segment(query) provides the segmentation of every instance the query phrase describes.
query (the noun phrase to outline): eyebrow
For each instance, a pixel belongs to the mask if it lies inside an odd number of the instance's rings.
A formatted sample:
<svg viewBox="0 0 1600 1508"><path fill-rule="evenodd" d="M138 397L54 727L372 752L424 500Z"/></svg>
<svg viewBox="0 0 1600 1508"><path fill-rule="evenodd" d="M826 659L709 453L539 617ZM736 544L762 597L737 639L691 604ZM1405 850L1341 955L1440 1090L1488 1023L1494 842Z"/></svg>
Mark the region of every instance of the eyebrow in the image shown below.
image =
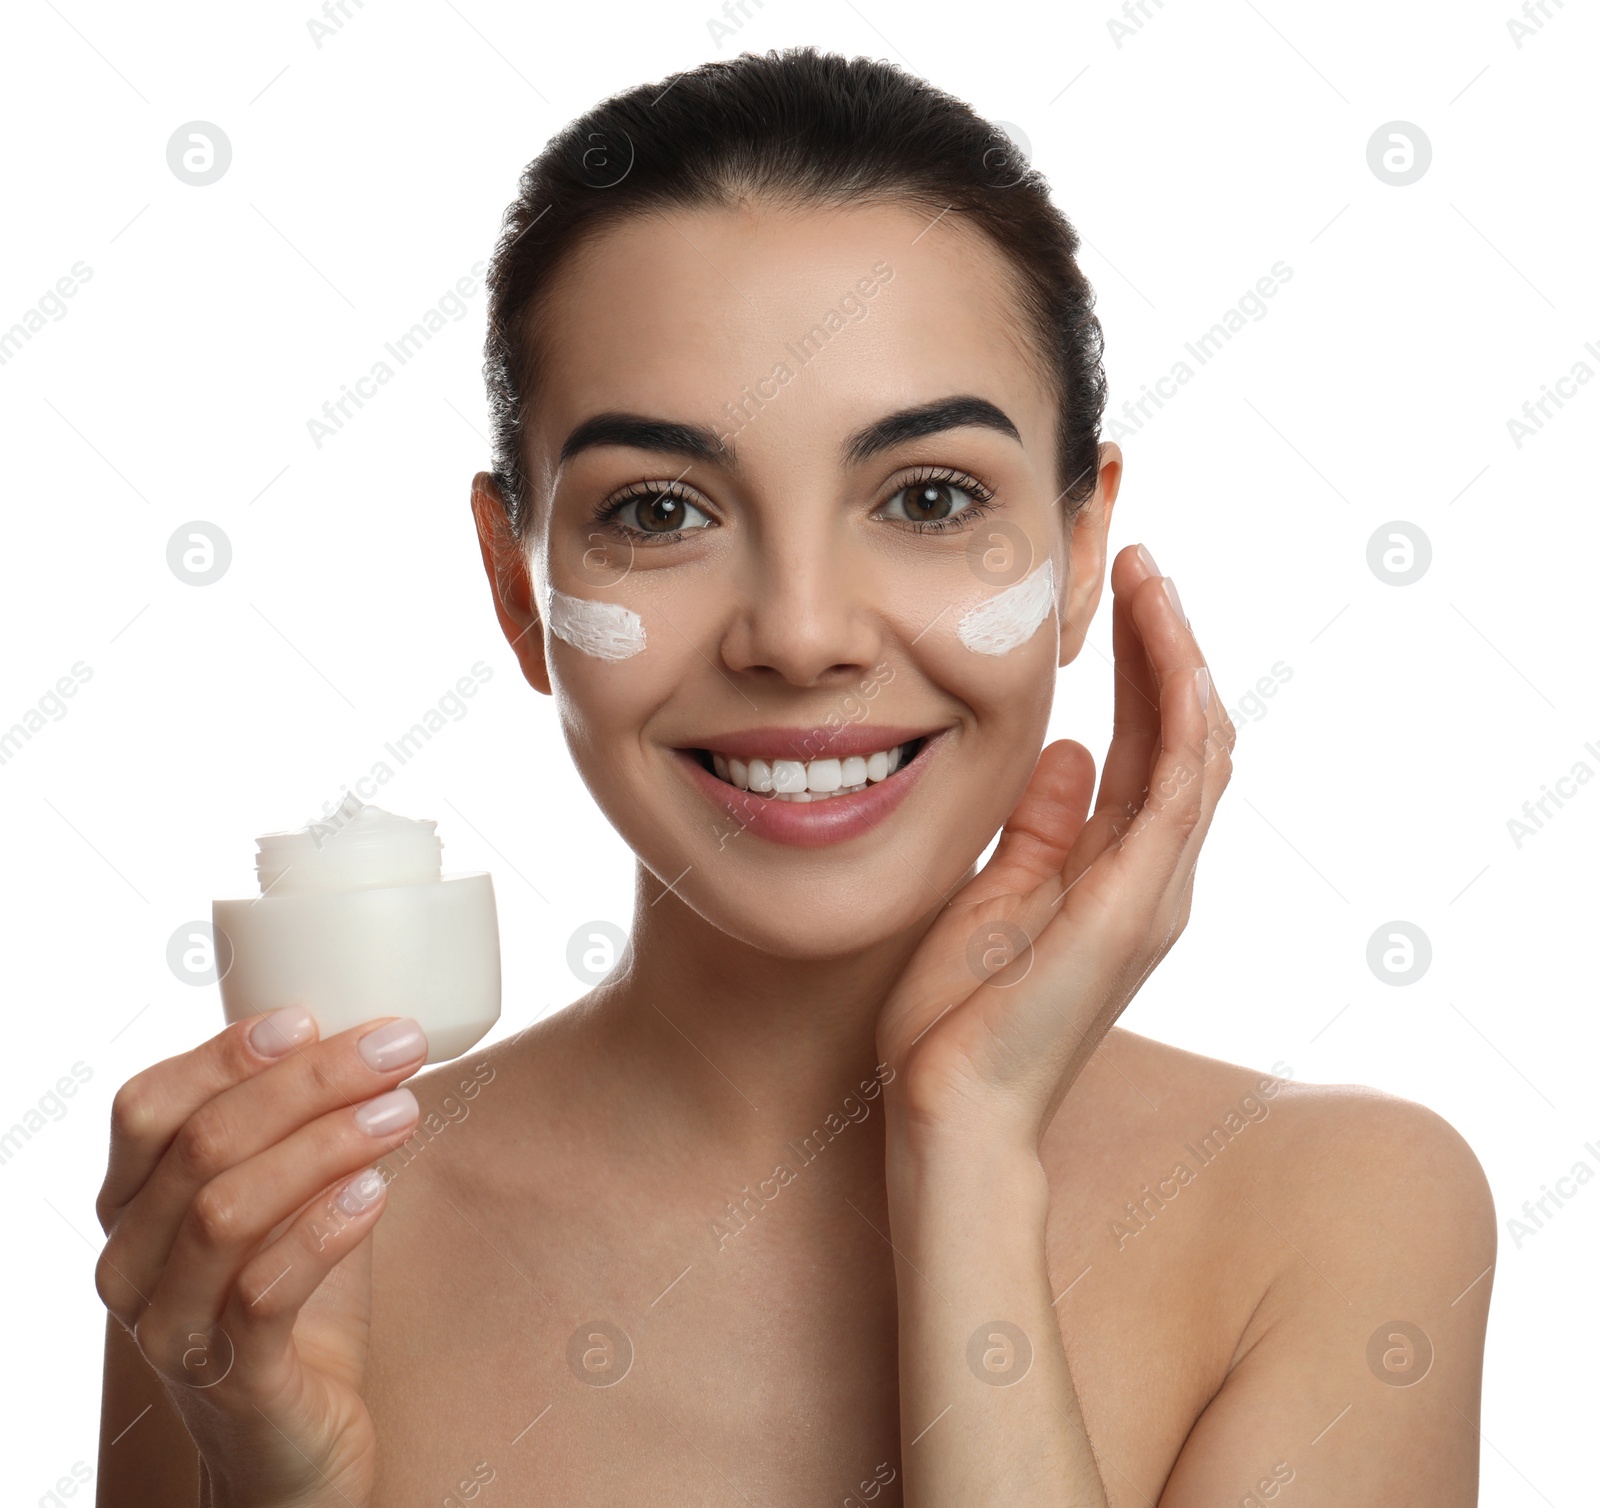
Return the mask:
<svg viewBox="0 0 1600 1508"><path fill-rule="evenodd" d="M1014 422L992 402L973 395L958 395L900 411L878 420L860 430L845 443L844 455L847 462L857 464L898 445L955 428L974 426L995 430L1021 443L1021 436Z"/></svg>
<svg viewBox="0 0 1600 1508"><path fill-rule="evenodd" d="M613 446L684 456L733 468L737 466L736 452L709 427L656 419L632 413L609 411L585 419L570 432L560 450L561 463L588 449ZM1011 419L992 402L974 395L957 395L898 411L879 419L850 436L842 450L847 464L858 464L895 446L956 428L972 426L991 429L1021 443L1020 431Z"/></svg>

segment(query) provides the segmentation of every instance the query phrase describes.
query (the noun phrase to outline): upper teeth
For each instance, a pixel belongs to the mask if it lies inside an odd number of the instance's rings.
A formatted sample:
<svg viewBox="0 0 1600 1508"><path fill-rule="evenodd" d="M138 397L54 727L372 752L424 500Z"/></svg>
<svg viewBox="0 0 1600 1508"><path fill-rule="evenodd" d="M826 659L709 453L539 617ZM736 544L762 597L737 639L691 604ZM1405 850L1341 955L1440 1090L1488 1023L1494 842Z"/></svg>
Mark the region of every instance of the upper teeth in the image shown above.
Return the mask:
<svg viewBox="0 0 1600 1508"><path fill-rule="evenodd" d="M851 794L886 778L903 763L903 744L865 756L817 759L808 762L780 759L770 761L759 758L747 760L711 753L716 775L742 789L793 800L809 800L814 797Z"/></svg>

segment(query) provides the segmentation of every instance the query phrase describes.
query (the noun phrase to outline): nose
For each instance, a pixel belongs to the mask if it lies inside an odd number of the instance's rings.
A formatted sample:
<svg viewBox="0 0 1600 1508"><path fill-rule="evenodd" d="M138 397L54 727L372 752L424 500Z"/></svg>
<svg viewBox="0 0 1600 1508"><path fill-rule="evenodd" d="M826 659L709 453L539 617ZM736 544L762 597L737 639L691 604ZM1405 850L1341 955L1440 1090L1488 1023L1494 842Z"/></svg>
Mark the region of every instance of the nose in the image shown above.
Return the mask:
<svg viewBox="0 0 1600 1508"><path fill-rule="evenodd" d="M721 646L723 661L731 672L781 679L793 686L811 688L850 680L872 669L883 659L885 624L874 601L875 567L882 567L867 551L850 548L846 526L836 528L783 529L780 534L767 534L733 565L739 583Z"/></svg>

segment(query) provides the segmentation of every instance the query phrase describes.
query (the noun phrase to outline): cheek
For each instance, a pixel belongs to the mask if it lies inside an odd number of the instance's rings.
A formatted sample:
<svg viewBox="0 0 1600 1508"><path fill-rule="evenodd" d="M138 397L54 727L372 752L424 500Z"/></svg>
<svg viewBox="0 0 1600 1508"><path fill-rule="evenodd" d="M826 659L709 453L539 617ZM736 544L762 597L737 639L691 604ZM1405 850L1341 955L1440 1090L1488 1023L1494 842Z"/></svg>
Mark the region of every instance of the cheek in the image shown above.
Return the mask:
<svg viewBox="0 0 1600 1508"><path fill-rule="evenodd" d="M550 562L550 575L537 574L538 598L544 609L546 652L552 687L569 750L584 780L617 829L634 840L648 842L640 823L653 823L652 807L639 807L640 770L651 783L659 779L653 751L639 758L666 710L674 727L682 727L684 718L724 705L729 695L740 710L747 704L715 671L733 593L699 577L686 579L674 567L633 570L627 555L595 550L580 559L570 555Z"/></svg>
<svg viewBox="0 0 1600 1508"><path fill-rule="evenodd" d="M648 611L648 592L641 593L632 578L634 546L597 529L563 528L546 537L547 553L530 550L527 562L546 629L554 676L564 661L579 674L602 683L616 681L620 667L658 660L664 628ZM623 684L637 677L621 676Z"/></svg>
<svg viewBox="0 0 1600 1508"><path fill-rule="evenodd" d="M644 725L676 688L693 675L693 650L649 602L581 598L558 591L551 593L547 619L546 652L554 690L563 709L563 717L589 744L604 746L626 739Z"/></svg>
<svg viewBox="0 0 1600 1508"><path fill-rule="evenodd" d="M957 637L965 647L976 654L992 657L1007 655L1028 643L1051 616L1055 605L1055 585L1052 561L1047 557L1042 565L1022 580L997 592L962 612L956 624Z"/></svg>
<svg viewBox="0 0 1600 1508"><path fill-rule="evenodd" d="M1000 587L958 564L936 574L909 576L894 584L891 612L914 661L931 681L975 710L1001 721L1018 712L1033 720L1041 700L1047 717L1059 651L1055 571L1049 557L1022 579Z"/></svg>
<svg viewBox="0 0 1600 1508"><path fill-rule="evenodd" d="M683 642L625 571L612 574L613 561L605 560L592 570L565 560L553 563L552 578L536 571L537 595L545 627L547 662L564 721L581 742L599 748L643 724L682 674Z"/></svg>

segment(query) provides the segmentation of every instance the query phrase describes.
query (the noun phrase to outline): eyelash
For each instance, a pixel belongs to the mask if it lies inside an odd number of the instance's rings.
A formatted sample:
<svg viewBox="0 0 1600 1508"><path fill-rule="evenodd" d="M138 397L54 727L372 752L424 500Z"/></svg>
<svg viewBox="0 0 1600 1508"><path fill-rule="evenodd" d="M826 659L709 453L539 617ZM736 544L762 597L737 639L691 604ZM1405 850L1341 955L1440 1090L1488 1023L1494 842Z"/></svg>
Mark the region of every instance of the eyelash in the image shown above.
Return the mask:
<svg viewBox="0 0 1600 1508"><path fill-rule="evenodd" d="M885 506L900 494L930 482L945 483L970 496L971 504L960 512L940 520L895 520L920 533L939 533L965 526L967 522L981 517L993 511L997 505L995 492L968 474L941 466L924 466L916 469L912 476L900 484L879 506Z"/></svg>
<svg viewBox="0 0 1600 1508"><path fill-rule="evenodd" d="M916 532L926 534L946 532L992 512L997 505L994 491L967 473L941 466L926 465L918 468L878 505L880 509L904 492L931 482L948 484L971 498L970 506L942 520L895 520ZM617 515L629 504L638 500L664 495L675 498L705 512L690 490L675 482L636 483L599 504L594 513L594 521L632 540L645 541L652 545L678 544L700 532L700 528L665 532L644 531L618 520Z"/></svg>
<svg viewBox="0 0 1600 1508"><path fill-rule="evenodd" d="M628 504L640 500L665 495L676 499L706 513L690 490L673 481L636 483L598 505L594 513L595 522L631 540L643 541L651 545L678 544L702 531L698 528L663 532L645 531L617 520L617 516Z"/></svg>

